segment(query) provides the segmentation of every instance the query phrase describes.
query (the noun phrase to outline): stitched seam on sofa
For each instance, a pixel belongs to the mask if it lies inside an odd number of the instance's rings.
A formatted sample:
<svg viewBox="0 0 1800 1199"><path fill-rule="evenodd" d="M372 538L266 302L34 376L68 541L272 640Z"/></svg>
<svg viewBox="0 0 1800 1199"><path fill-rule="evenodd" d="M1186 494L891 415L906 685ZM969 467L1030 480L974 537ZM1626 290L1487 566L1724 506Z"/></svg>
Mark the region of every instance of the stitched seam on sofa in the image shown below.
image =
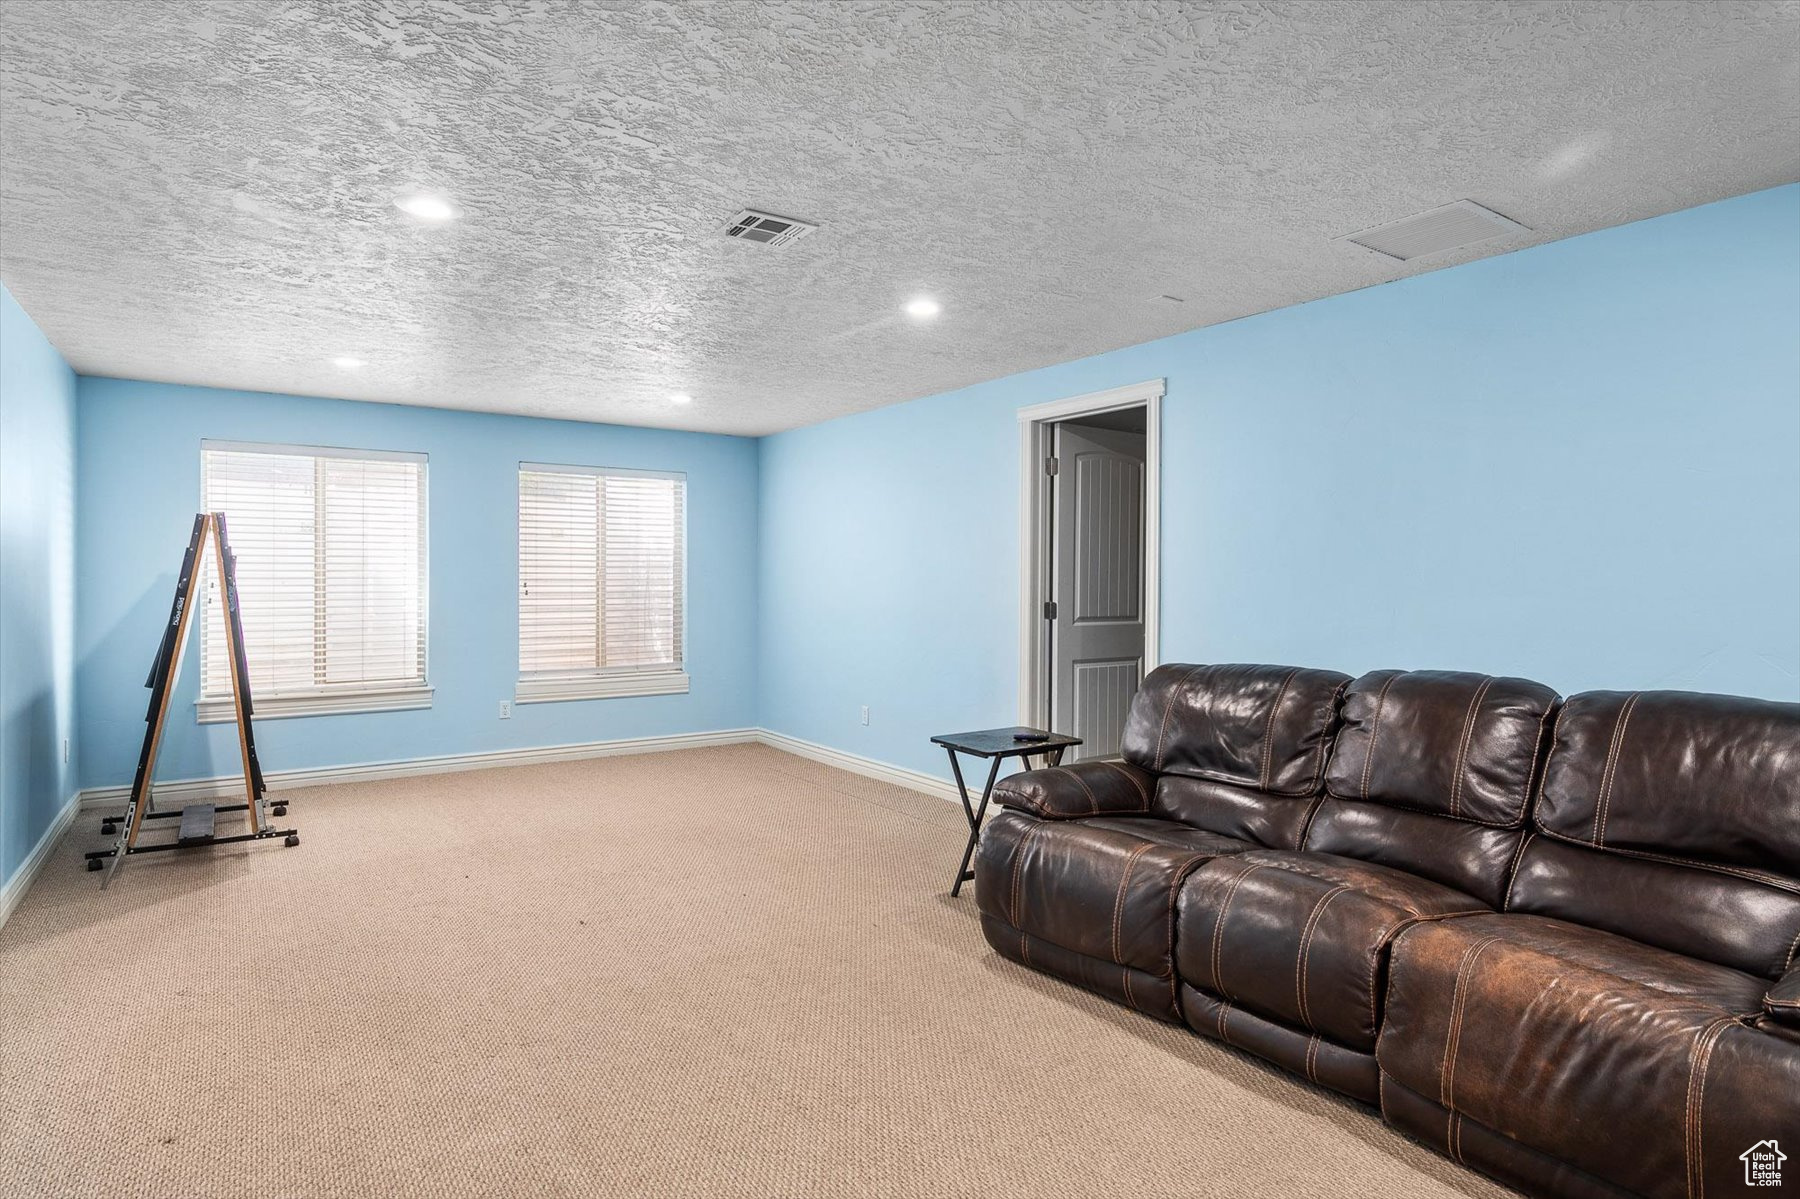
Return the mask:
<svg viewBox="0 0 1800 1199"><path fill-rule="evenodd" d="M1687 1190L1692 1199L1702 1199L1704 1192L1703 1130L1702 1123L1705 1080L1713 1048L1727 1026L1735 1022L1733 1018L1726 1017L1714 1021L1703 1028L1697 1036L1690 1057L1690 1074L1684 1114L1684 1151L1687 1157Z"/></svg>
<svg viewBox="0 0 1800 1199"><path fill-rule="evenodd" d="M1486 949L1500 940L1499 936L1488 936L1468 947L1459 963L1452 1001L1451 1019L1447 1032L1445 1052L1440 1077L1441 1106L1454 1111L1454 1076L1462 1023L1469 989L1469 981L1476 963Z"/></svg>
<svg viewBox="0 0 1800 1199"><path fill-rule="evenodd" d="M1151 798L1150 794L1135 772L1127 769L1123 764L1106 760L1100 764L1106 766L1125 776L1132 784L1138 793L1144 805L1144 810L1148 811L1151 803Z"/></svg>
<svg viewBox="0 0 1800 1199"><path fill-rule="evenodd" d="M1765 885L1789 893L1800 894L1800 882L1746 868L1614 846L1598 846L1592 842L1547 828L1538 828L1537 832L1550 838L1600 852L1646 861L1679 865L1730 875Z"/></svg>
<svg viewBox="0 0 1800 1199"><path fill-rule="evenodd" d="M1270 708L1264 731L1261 759L1261 769L1258 780L1258 789L1267 791L1272 762L1273 732L1280 705L1286 694L1292 681L1299 672L1299 668L1293 668L1285 676Z"/></svg>
<svg viewBox="0 0 1800 1199"><path fill-rule="evenodd" d="M1595 800L1594 844L1601 847L1604 843L1604 813L1608 803L1616 766L1623 740L1624 731L1639 694L1634 692L1625 701L1616 720L1603 770L1600 788Z"/></svg>
<svg viewBox="0 0 1800 1199"><path fill-rule="evenodd" d="M1173 709L1182 689L1204 666L1197 665L1192 667L1171 687L1160 728L1153 770L1162 771L1164 759L1164 747L1169 723Z"/></svg>
<svg viewBox="0 0 1800 1199"><path fill-rule="evenodd" d="M1463 1156L1461 1136L1465 1121L1463 1116L1459 1113L1453 1113L1453 1157L1460 1164L1467 1164Z"/></svg>
<svg viewBox="0 0 1800 1199"><path fill-rule="evenodd" d="M1314 794L1319 792L1325 776L1331 751L1335 741L1333 733L1338 720L1342 698L1352 680L1346 679L1335 688L1327 706L1325 726L1322 730L1316 752L1318 761L1313 778L1307 793ZM1307 819L1310 826L1311 813Z"/></svg>
<svg viewBox="0 0 1800 1199"><path fill-rule="evenodd" d="M1021 880L1021 873L1026 850L1039 832L1045 827L1042 823L1032 824L1016 847L1012 875L1010 899L1008 909L1008 920L1014 927L1023 930L1023 924L1019 917L1019 899Z"/></svg>
<svg viewBox="0 0 1800 1199"><path fill-rule="evenodd" d="M1789 1000L1775 999L1765 996L1763 1003L1765 1007L1791 1008L1800 1009L1800 1000Z"/></svg>
<svg viewBox="0 0 1800 1199"><path fill-rule="evenodd" d="M1360 796L1364 801L1368 801L1371 774L1374 760L1378 732L1387 694L1394 682L1401 676L1396 672L1385 681L1378 695L1375 709L1371 718L1369 737L1361 780Z"/></svg>
<svg viewBox="0 0 1800 1199"><path fill-rule="evenodd" d="M1781 970L1776 973L1784 973L1795 964L1796 956L1800 954L1800 932L1797 932L1796 936L1789 949Z"/></svg>
<svg viewBox="0 0 1800 1199"><path fill-rule="evenodd" d="M1309 1038L1307 1051L1305 1057L1305 1075L1309 1081L1318 1084L1318 1079L1316 1069L1316 1056L1321 1036L1315 1033Z"/></svg>
<svg viewBox="0 0 1800 1199"><path fill-rule="evenodd" d="M1145 842L1132 852L1127 859L1116 894L1112 923L1112 936L1111 940L1112 956L1115 963L1123 965L1119 943L1122 915L1127 889L1136 865L1141 856L1152 847L1152 843Z"/></svg>
<svg viewBox="0 0 1800 1199"><path fill-rule="evenodd" d="M1121 968L1124 994L1128 1005L1135 1011L1141 1010L1136 1002L1131 985L1130 969L1121 964Z"/></svg>
<svg viewBox="0 0 1800 1199"><path fill-rule="evenodd" d="M1339 896L1350 889L1347 884L1340 884L1324 894L1315 904L1304 927L1299 944L1296 973L1297 1007L1302 1024L1310 1027L1307 998L1308 969L1311 943L1318 924L1326 907Z"/></svg>
<svg viewBox="0 0 1800 1199"><path fill-rule="evenodd" d="M1212 968L1214 988L1227 999L1234 998L1224 986L1222 979L1222 941L1227 916L1238 889L1246 877L1264 867L1262 863L1256 863L1241 871L1233 879L1217 915L1212 942Z"/></svg>
<svg viewBox="0 0 1800 1199"><path fill-rule="evenodd" d="M1510 904L1514 886L1518 877L1519 867L1524 851L1536 834L1528 832L1521 840L1513 856L1508 868L1508 881L1500 911L1510 910Z"/></svg>
<svg viewBox="0 0 1800 1199"><path fill-rule="evenodd" d="M1178 976L1174 967L1177 924L1177 892L1180 887L1194 871L1214 858L1200 854L1194 854L1178 865L1172 873L1166 905L1167 914L1164 953L1164 960L1167 965L1174 1006L1179 1012Z"/></svg>
<svg viewBox="0 0 1800 1199"><path fill-rule="evenodd" d="M1089 815L1100 815L1100 804L1097 797L1080 774L1069 767L1055 767L1054 769L1073 778L1087 796L1090 804L1090 810Z"/></svg>
<svg viewBox="0 0 1800 1199"><path fill-rule="evenodd" d="M1450 804L1450 815L1454 818L1459 815L1460 799L1464 770L1480 705L1494 680L1491 676L1484 680L1473 696L1466 715L1453 770Z"/></svg>
<svg viewBox="0 0 1800 1199"><path fill-rule="evenodd" d="M1032 965L1029 952L1029 935L1022 931L1020 933L1020 954L1022 962L1027 965Z"/></svg>
<svg viewBox="0 0 1800 1199"><path fill-rule="evenodd" d="M1326 797L1321 796L1311 802L1301 827L1299 837L1292 848L1296 851L1302 851L1307 843L1310 833L1318 814L1322 809L1326 801Z"/></svg>
<svg viewBox="0 0 1800 1199"><path fill-rule="evenodd" d="M1465 945L1458 962L1453 984L1450 1013L1446 1025L1446 1038L1440 1064L1440 1088L1439 1103L1448 1112L1450 1108L1451 1075L1459 1028L1468 982L1469 967L1477 954L1499 938L1491 936Z"/></svg>
<svg viewBox="0 0 1800 1199"><path fill-rule="evenodd" d="M1220 1008L1216 1022L1219 1034L1219 1039L1226 1044L1232 1043L1229 1037L1227 1021L1232 1008L1232 1002L1228 999L1222 999L1220 1003Z"/></svg>
<svg viewBox="0 0 1800 1199"><path fill-rule="evenodd" d="M1261 790L1263 794L1283 798L1307 798L1317 791L1316 783L1303 787L1258 789L1253 781L1243 776L1222 772L1182 767L1176 767L1159 772L1168 777L1218 783L1251 791Z"/></svg>

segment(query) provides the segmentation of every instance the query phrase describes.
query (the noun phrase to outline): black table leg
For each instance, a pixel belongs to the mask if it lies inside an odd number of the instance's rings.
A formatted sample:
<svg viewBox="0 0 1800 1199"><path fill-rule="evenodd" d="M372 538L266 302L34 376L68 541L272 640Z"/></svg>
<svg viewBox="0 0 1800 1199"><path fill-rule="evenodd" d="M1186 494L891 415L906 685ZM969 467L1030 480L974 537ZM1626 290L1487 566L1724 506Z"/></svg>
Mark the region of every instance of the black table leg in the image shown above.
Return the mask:
<svg viewBox="0 0 1800 1199"><path fill-rule="evenodd" d="M979 838L982 820L989 803L1002 758L994 758L978 805L972 805L956 753L946 747L964 811L970 827L969 835L951 892L952 897L959 896L962 883L974 879L974 874L969 866Z"/></svg>

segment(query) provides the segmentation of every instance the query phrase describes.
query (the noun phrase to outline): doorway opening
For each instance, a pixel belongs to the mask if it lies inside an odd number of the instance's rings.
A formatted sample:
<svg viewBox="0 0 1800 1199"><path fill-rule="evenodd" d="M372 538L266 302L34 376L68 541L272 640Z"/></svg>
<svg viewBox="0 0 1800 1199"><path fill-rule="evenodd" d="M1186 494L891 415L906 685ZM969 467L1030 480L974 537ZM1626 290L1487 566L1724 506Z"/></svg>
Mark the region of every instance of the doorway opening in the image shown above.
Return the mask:
<svg viewBox="0 0 1800 1199"><path fill-rule="evenodd" d="M1069 761L1118 756L1127 709L1145 673L1158 663L1160 402L1164 383L1153 381L1021 410L1021 582L1020 723L1081 737L1084 744L1069 753Z"/></svg>

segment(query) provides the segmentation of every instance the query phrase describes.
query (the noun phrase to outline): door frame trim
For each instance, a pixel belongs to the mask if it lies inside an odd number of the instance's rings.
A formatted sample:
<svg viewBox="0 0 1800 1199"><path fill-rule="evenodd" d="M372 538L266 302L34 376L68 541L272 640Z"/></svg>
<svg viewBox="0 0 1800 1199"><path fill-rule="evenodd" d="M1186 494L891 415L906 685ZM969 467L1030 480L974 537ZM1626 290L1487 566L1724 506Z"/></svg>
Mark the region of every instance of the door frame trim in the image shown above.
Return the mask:
<svg viewBox="0 0 1800 1199"><path fill-rule="evenodd" d="M1144 554L1144 668L1146 674L1160 663L1160 416L1166 379L1155 379L1020 408L1017 412L1020 434L1020 491L1019 724L1048 729L1046 686L1049 671L1042 615L1049 588L1043 533L1049 506L1049 483L1041 464L1048 454L1051 425L1068 419L1133 407L1145 407L1146 436Z"/></svg>

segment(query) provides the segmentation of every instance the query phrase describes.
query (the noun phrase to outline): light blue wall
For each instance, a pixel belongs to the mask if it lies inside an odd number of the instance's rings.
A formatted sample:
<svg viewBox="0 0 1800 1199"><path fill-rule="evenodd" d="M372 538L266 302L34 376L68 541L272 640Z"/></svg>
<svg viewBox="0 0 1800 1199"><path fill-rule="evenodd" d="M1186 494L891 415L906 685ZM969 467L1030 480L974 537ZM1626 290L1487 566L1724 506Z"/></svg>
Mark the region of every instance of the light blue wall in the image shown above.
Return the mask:
<svg viewBox="0 0 1800 1199"><path fill-rule="evenodd" d="M1017 407L1166 376L1164 423L1162 658L1171 661L1268 661L1363 671L1384 666L1454 668L1532 676L1560 689L1674 687L1800 699L1800 186L1783 187L782 434L762 441L761 718L770 729L905 766L946 773L929 734L1016 720L1018 520Z"/></svg>
<svg viewBox="0 0 1800 1199"><path fill-rule="evenodd" d="M437 689L431 710L257 721L260 758L270 771L746 727L754 725L757 538L757 448L749 439L82 377L80 386L78 632L82 786L116 785L131 780L144 728L145 679L199 498L200 444L203 438L424 452L429 455L429 680ZM517 677L517 467L520 460L684 471L688 478L689 694L517 706L510 721L498 719L498 704L511 699ZM198 652L189 652L174 701L175 716L157 768L160 780L237 773L234 726L195 724Z"/></svg>
<svg viewBox="0 0 1800 1199"><path fill-rule="evenodd" d="M7 290L0 286L0 883L10 881L75 791L73 766L64 764L64 740L75 736L74 642L76 625L74 584L76 376Z"/></svg>

